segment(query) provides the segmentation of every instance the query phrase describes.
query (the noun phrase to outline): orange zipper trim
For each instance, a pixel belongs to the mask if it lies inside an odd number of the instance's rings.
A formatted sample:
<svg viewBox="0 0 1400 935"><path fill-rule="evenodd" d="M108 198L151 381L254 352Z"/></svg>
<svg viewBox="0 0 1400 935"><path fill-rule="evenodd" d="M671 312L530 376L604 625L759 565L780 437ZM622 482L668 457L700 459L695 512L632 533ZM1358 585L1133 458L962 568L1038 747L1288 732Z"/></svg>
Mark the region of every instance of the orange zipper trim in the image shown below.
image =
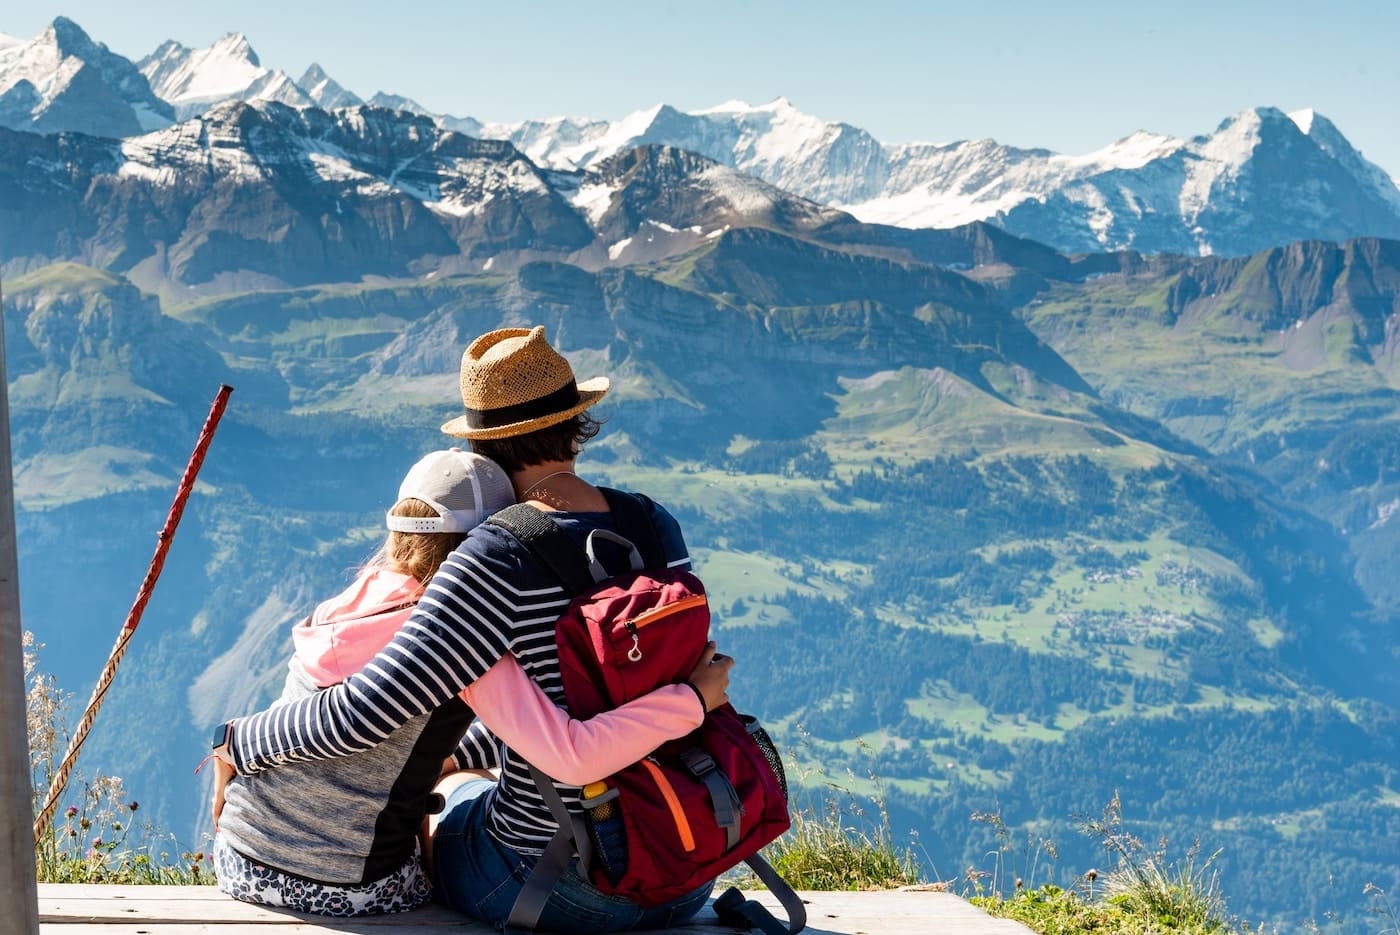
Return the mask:
<svg viewBox="0 0 1400 935"><path fill-rule="evenodd" d="M686 597L674 602L650 609L627 622L628 627L639 629L663 617L699 606L705 605L707 601L706 595L700 594Z"/></svg>
<svg viewBox="0 0 1400 935"><path fill-rule="evenodd" d="M657 784L666 803L671 812L681 839L683 849L687 852L695 851L696 845L692 831L674 789L658 766L650 760L642 759L641 763L649 772Z"/></svg>

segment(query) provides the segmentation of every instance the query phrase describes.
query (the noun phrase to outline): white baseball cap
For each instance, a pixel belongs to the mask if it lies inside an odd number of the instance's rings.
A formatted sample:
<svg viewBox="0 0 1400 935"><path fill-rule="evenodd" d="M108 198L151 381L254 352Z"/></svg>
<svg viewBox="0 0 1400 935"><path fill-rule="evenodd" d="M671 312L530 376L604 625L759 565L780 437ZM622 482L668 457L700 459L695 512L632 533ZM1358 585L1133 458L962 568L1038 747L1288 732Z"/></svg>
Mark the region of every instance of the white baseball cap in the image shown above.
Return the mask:
<svg viewBox="0 0 1400 935"><path fill-rule="evenodd" d="M415 533L465 533L493 514L514 502L514 489L505 471L493 461L473 452L453 448L433 452L423 457L409 470L398 491L398 502L411 498L422 501L437 511L437 517L419 518L386 514L386 526L391 531Z"/></svg>

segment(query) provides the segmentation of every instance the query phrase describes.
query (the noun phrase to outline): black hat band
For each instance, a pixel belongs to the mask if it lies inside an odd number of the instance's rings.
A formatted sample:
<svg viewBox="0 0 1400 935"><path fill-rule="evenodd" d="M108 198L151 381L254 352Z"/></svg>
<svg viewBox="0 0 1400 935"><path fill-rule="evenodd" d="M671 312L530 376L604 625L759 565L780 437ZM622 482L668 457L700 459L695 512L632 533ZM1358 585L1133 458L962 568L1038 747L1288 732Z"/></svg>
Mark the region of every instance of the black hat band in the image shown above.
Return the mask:
<svg viewBox="0 0 1400 935"><path fill-rule="evenodd" d="M472 430L498 428L544 417L568 410L579 403L580 399L575 379L570 381L558 389L542 397L517 404L485 410L465 408L465 421Z"/></svg>

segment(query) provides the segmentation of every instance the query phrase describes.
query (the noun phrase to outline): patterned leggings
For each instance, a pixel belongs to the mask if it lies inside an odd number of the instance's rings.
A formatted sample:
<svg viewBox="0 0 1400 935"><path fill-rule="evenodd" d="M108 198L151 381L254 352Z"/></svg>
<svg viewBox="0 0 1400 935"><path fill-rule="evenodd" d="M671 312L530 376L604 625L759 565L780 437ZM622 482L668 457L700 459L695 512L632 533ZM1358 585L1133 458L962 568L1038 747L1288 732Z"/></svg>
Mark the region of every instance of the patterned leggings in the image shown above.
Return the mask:
<svg viewBox="0 0 1400 935"><path fill-rule="evenodd" d="M424 905L431 897L431 888L417 852L394 873L366 884L338 884L317 882L279 871L249 859L227 845L221 835L215 838L213 855L219 890L240 901L290 909L298 912L343 917L406 911Z"/></svg>

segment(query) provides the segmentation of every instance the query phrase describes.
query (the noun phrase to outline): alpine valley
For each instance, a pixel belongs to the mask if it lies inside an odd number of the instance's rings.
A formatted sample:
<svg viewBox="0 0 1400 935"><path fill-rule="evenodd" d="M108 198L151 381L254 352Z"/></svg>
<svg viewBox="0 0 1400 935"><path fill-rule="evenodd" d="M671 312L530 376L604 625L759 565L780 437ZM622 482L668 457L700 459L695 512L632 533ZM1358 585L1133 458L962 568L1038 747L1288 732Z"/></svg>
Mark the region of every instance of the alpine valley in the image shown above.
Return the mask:
<svg viewBox="0 0 1400 935"><path fill-rule="evenodd" d="M268 703L280 686L291 624L343 581L380 540L380 518L405 468L447 440L436 427L456 412L459 354L479 332L540 322L582 375L611 374L606 427L581 464L590 478L647 491L676 511L712 600L720 646L738 658L732 695L769 723L817 798L826 778L886 802L894 835L915 834L929 875L953 878L1008 844L973 812L1000 816L1020 859L1051 838L1059 857L1035 869L1067 885L1107 856L1075 827L1117 795L1137 836L1215 849L1232 913L1289 931L1315 920L1338 932L1370 932L1362 887L1400 888L1400 581L1400 239L1400 190L1321 115L1249 109L1192 141L1139 133L1082 157L985 142L885 145L855 127L806 117L786 102L685 113L663 106L612 123L571 119L498 126L434 114L389 93L364 102L314 65L298 82L262 65L242 35L196 51L172 42L130 63L63 18L33 40L0 38L0 254L25 626L44 644L40 665L84 699L144 572L183 465L219 382L236 387L160 582L84 753L83 768L115 771L187 848L200 845L203 789L189 778L213 723Z"/></svg>

